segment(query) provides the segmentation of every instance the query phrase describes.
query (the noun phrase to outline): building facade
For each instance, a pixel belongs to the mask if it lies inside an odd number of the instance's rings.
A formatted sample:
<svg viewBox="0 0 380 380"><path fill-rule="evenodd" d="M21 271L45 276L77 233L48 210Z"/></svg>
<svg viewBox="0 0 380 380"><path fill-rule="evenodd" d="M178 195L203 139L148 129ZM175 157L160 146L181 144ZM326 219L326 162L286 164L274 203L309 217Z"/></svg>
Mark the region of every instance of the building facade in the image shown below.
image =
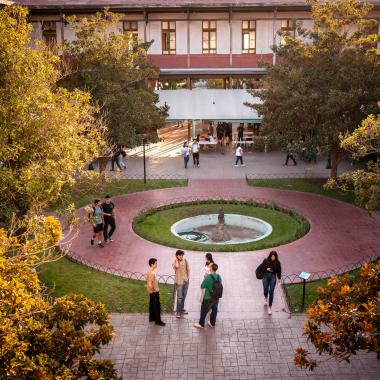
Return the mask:
<svg viewBox="0 0 380 380"><path fill-rule="evenodd" d="M207 90L229 90L244 91L244 94L228 91L224 95L214 91L222 107L222 103L230 103L231 96L239 96L244 100L246 96L246 90L259 88L261 76L265 74L265 69L259 66L261 61L276 64L276 57L271 46L282 43L277 32L281 30L295 35L297 22L307 29L312 27L310 7L301 0L155 0L48 0L20 0L15 2L29 7L34 39L44 39L48 44L65 40L72 41L75 37L70 25L64 22L64 15L87 15L101 10L107 5L111 10L122 14L122 18L118 26L118 32L131 34L141 41L152 41L148 54L148 60L160 69L160 76L153 81L152 85L164 101L175 98L178 104L178 96L183 98L179 103L186 103L189 98L185 91L198 90L199 99L209 100ZM191 112L201 118L203 113L189 108L187 112L176 113L172 107L169 115L172 120L191 119ZM380 0L371 0L375 6L371 18L380 19ZM166 91L182 90L175 95L162 94ZM246 114L242 104L241 119L245 120ZM258 122L258 115L252 115L252 121ZM224 109L223 119L229 118ZM217 117L218 112L212 114Z"/></svg>

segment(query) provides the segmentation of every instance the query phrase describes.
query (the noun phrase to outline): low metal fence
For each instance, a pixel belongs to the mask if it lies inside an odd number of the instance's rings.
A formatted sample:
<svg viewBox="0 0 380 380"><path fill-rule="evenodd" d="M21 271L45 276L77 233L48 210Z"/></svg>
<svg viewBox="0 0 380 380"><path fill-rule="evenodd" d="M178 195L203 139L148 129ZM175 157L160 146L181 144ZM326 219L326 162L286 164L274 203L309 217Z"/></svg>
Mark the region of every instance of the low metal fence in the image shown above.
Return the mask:
<svg viewBox="0 0 380 380"><path fill-rule="evenodd" d="M273 179L316 179L314 180L322 179L326 180L329 176L325 174L319 173L315 173L312 168L306 168L304 172L290 173L246 173L246 180L250 180Z"/></svg>
<svg viewBox="0 0 380 380"><path fill-rule="evenodd" d="M283 274L281 280L281 285L285 295L289 310L290 311L294 310L301 312L305 311L306 306L305 303L305 296L307 296L308 284L315 282L313 281L327 279L334 275L341 275L359 268L365 263L373 262L380 259L380 252L370 256L365 256L359 261L347 264L335 269L331 269L323 271L313 272L309 272L308 275L310 275L306 280L300 277L300 273L296 274ZM302 295L301 295L296 292L296 295L292 295L289 291L289 285L303 284Z"/></svg>

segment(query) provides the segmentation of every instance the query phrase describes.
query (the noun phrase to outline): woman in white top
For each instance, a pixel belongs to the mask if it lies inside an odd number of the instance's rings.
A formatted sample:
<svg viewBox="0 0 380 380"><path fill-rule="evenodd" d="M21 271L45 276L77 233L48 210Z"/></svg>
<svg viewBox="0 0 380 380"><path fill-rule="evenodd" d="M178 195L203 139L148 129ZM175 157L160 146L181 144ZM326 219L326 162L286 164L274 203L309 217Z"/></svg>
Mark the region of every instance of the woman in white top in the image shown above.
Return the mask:
<svg viewBox="0 0 380 380"><path fill-rule="evenodd" d="M188 145L189 144L185 141L182 148L181 149L181 154L183 155L184 161L184 165L186 169L190 156L190 151Z"/></svg>
<svg viewBox="0 0 380 380"><path fill-rule="evenodd" d="M204 277L205 277L210 274L211 269L211 265L214 264L214 261L211 253L206 253L205 257L206 259L206 261L204 269Z"/></svg>
<svg viewBox="0 0 380 380"><path fill-rule="evenodd" d="M235 166L237 167L238 165L239 160L241 164L241 166L245 166L243 162L243 151L242 147L238 143L235 154L236 158Z"/></svg>

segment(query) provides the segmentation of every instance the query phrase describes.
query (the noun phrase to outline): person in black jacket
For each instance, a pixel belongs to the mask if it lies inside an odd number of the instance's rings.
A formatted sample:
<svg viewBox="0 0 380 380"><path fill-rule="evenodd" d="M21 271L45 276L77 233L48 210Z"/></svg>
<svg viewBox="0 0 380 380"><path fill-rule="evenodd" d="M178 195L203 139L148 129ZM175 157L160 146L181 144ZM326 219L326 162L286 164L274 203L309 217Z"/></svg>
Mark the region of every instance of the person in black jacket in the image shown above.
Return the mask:
<svg viewBox="0 0 380 380"><path fill-rule="evenodd" d="M275 285L276 287L276 278L281 279L281 264L278 258L278 255L276 251L271 251L268 258L264 259L263 263L261 264L262 268L263 276L263 287L264 291L265 303L268 307L267 311L270 316L272 313L271 307L272 307ZM268 292L269 294L269 305L268 302Z"/></svg>

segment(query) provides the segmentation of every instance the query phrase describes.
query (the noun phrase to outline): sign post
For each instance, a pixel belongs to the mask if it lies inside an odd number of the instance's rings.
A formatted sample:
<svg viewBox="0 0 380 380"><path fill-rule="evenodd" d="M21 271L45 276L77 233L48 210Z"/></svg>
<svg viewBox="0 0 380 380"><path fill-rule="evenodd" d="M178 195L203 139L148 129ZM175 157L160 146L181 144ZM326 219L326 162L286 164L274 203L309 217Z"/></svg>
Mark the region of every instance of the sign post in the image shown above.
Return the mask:
<svg viewBox="0 0 380 380"><path fill-rule="evenodd" d="M298 277L302 279L303 281L302 301L302 308L304 311L305 303L306 285L306 281L310 278L311 274L307 272L301 272Z"/></svg>

